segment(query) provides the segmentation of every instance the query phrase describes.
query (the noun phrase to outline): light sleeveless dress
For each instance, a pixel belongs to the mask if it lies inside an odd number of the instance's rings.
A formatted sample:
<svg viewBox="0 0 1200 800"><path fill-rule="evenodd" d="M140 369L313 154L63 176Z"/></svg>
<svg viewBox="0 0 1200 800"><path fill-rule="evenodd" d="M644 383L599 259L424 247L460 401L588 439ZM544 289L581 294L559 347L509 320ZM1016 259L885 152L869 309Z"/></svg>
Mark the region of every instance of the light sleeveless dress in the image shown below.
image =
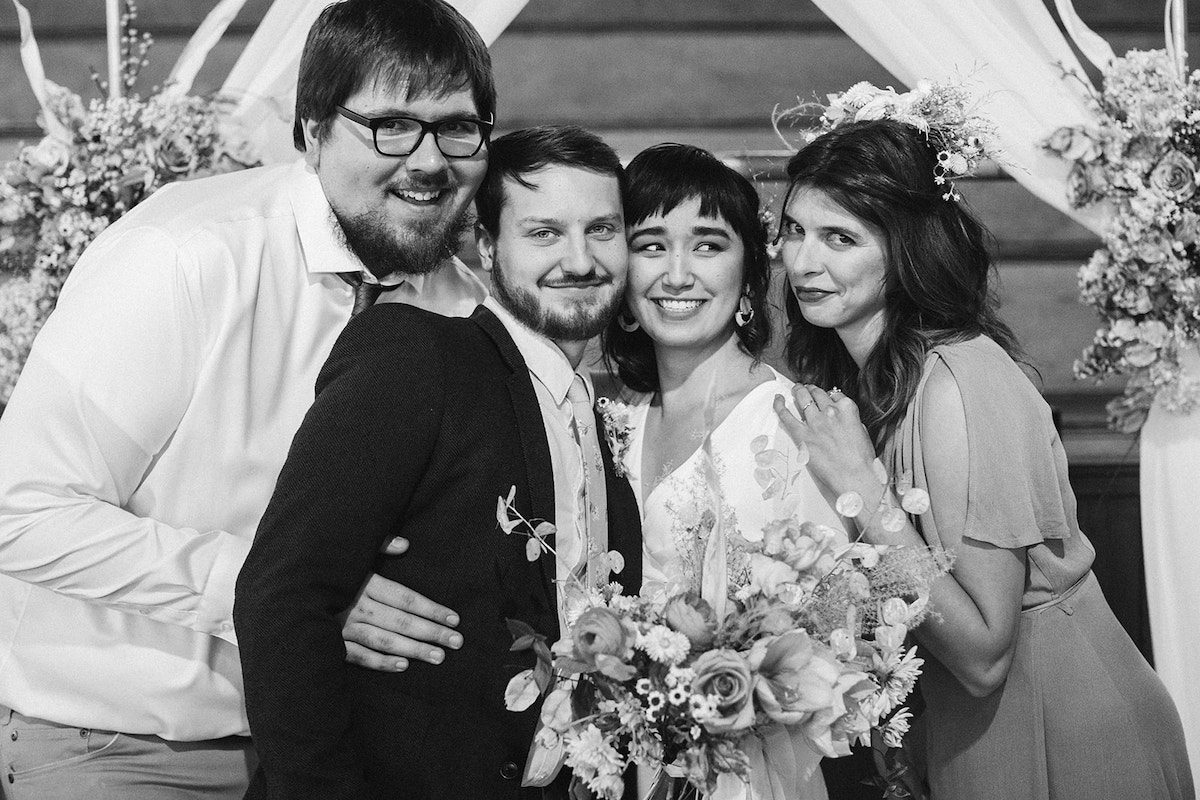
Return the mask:
<svg viewBox="0 0 1200 800"><path fill-rule="evenodd" d="M911 469L914 485L928 489L920 423L925 382L939 360L949 368L962 396L966 419L969 459L966 523L961 535L1004 548L1026 548L1028 567L1015 655L1005 685L986 698L973 698L926 649L924 673L918 683L926 702L923 742L933 800L1091 800L1098 798L1190 799L1195 797L1179 715L1165 689L1110 610L1090 569L1095 552L1077 525L1075 498L1068 481L1066 458L1047 405L1025 374L993 340L982 336L963 343L937 347L929 354L918 394L889 445L885 460L896 475ZM955 546L959 532L939 531L930 511L919 518L919 531L931 545ZM964 519L961 508L942 518Z"/></svg>
<svg viewBox="0 0 1200 800"><path fill-rule="evenodd" d="M772 405L776 395L782 395L791 406L791 381L772 369L773 379L754 387L711 433L711 457L719 478L725 522L750 541L761 541L763 526L795 507L798 518L841 528L841 521L797 458L796 448L780 424ZM700 473L705 456L697 439L697 451L651 487L648 496L643 497L646 477L641 475L644 430L651 395L638 395L630 406L631 438L623 463L642 511L643 551L643 587L693 578L702 548L687 531L700 511L706 486ZM713 800L826 800L827 794L819 765L820 758L799 736L793 737L781 728L770 733L763 747L748 747L754 779L749 787L733 776L723 776ZM757 437L765 437L766 446L777 449L788 462L794 482L786 497L763 500L763 487L755 477L755 452L750 446ZM796 781L780 781L780 775L798 775ZM730 558L729 570L738 570L736 558Z"/></svg>

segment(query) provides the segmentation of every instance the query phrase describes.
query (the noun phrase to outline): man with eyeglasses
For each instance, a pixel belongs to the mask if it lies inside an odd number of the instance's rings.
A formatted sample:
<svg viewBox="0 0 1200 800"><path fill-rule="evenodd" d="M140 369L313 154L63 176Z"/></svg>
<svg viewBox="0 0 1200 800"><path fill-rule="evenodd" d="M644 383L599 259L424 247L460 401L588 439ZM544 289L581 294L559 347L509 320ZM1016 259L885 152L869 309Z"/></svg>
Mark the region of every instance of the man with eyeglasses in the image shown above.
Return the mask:
<svg viewBox="0 0 1200 800"><path fill-rule="evenodd" d="M338 341L318 381L316 400L298 431L237 584L235 612L251 727L262 761L247 799L315 797L331 800L367 798L565 800L569 770L548 790L520 786L540 708L511 713L503 705L509 679L535 663L531 651L513 653L509 619L520 620L552 642L563 632L570 587L603 586L616 579L633 595L641 583L641 542L637 503L629 484L615 473L583 356L588 340L600 333L621 303L629 264L622 209L623 169L615 152L595 135L570 125L516 130L492 142L489 171L477 196L477 247L495 293L468 319L451 319L401 305L378 306L363 313ZM460 611L464 645L438 665L418 664L400 675L364 670L343 663L337 611L350 603L366 575L375 570ZM553 552L537 549L529 559L530 526L506 534L497 522L497 504L504 501L532 525L554 523ZM398 535L413 540L412 550L400 558L379 557L380 544ZM612 550L620 553L625 564L612 575Z"/></svg>
<svg viewBox="0 0 1200 800"><path fill-rule="evenodd" d="M351 315L377 299L464 317L486 296L485 287L453 256L468 225L468 207L485 171L496 97L486 47L466 20L441 0L346 0L326 8L308 36L298 81L295 140L304 157L296 162L167 186L106 230L80 259L36 343L0 426L0 796L11 800L192 797L241 798L258 759L249 737L232 615L234 585L297 428L310 405L318 372ZM418 617L393 609L412 594L374 575L360 591L343 627L346 659L366 667L394 672L445 659L445 649L462 646L451 611L417 599ZM404 629L425 644L392 633Z"/></svg>

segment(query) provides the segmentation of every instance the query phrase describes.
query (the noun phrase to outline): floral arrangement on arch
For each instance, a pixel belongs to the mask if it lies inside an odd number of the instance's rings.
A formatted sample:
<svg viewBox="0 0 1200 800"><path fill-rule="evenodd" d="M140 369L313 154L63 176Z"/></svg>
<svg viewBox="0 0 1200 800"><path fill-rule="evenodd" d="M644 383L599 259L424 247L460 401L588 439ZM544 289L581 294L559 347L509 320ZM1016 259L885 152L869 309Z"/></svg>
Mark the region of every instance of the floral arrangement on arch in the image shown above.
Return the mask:
<svg viewBox="0 0 1200 800"><path fill-rule="evenodd" d="M85 102L79 95L46 79L38 80L40 63L30 75L44 107L38 121L46 135L36 144L26 145L0 171L0 404L8 401L35 336L54 306L63 283L85 248L114 221L166 183L252 166L257 160L223 122L221 100L161 90L144 97L131 93L152 40L131 27L137 9L127 0L122 22L121 96L106 96ZM25 52L33 37L27 30L22 47ZM101 92L109 87L93 75ZM34 44L31 57L39 58Z"/></svg>
<svg viewBox="0 0 1200 800"><path fill-rule="evenodd" d="M906 642L907 633L928 615L929 584L949 568L948 559L927 549L879 546L851 540L845 531L785 516L767 524L759 541L748 541L736 530L722 530L720 501L715 509L698 500L694 513L696 533L723 555L725 539L738 554L739 569L727 571L719 555L725 595L708 602L704 577L675 569L684 579L644 584L641 597L621 596L619 585L565 587L567 628L554 644L521 621L509 619L514 651L533 650L536 666L517 674L507 687L506 706L523 711L545 695L522 785L546 786L565 765L572 773L572 795L615 800L623 795L625 771L634 764L656 770L655 799L710 796L734 783L764 780L764 753L787 747L787 756L772 763L794 762L792 739L800 737L818 757L849 755L851 743L873 744L885 756L900 747L911 717L904 705L924 662ZM783 497L793 471L760 436L751 445L764 502ZM539 558L554 525L522 518L513 508L511 495L498 501L497 520L504 533L529 536L528 557ZM903 509L922 508L922 490L901 485ZM839 512L855 517L863 512L861 499L849 494L839 501ZM901 765L881 779L881 786L901 787L909 779ZM793 785L796 776L775 774L781 786ZM714 477L710 468L696 478L704 484Z"/></svg>
<svg viewBox="0 0 1200 800"><path fill-rule="evenodd" d="M1076 209L1107 201L1113 210L1103 235L1103 244L1079 271L1080 299L1096 308L1103 323L1073 368L1077 377L1099 380L1116 375L1128 376L1125 392L1108 405L1110 426L1129 433L1140 429L1152 404L1157 401L1167 410L1180 413L1192 412L1200 398L1200 376L1187 374L1180 364L1179 353L1200 338L1200 197L1197 193L1197 171L1200 166L1200 71L1181 76L1165 50L1133 51L1112 61L1104 71L1102 88L1095 92L1086 81L1096 119L1089 125L1058 128L1042 145L1073 164L1068 179L1068 201Z"/></svg>

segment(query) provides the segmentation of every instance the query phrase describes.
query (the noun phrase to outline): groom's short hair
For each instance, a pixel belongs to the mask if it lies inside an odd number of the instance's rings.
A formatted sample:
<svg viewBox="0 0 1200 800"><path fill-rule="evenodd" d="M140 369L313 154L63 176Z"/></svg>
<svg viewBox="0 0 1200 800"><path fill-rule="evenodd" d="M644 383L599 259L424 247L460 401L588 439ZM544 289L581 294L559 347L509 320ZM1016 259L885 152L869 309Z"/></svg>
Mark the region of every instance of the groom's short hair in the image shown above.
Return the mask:
<svg viewBox="0 0 1200 800"><path fill-rule="evenodd" d="M319 140L328 134L340 104L372 81L388 87L404 87L410 99L427 93L438 96L469 87L481 119L495 119L496 93L488 49L474 27L457 10L441 0L342 0L326 7L310 29L301 58L297 88L293 136L296 149L304 151L303 120L317 120Z"/></svg>
<svg viewBox="0 0 1200 800"><path fill-rule="evenodd" d="M536 184L524 177L547 167L554 166L573 167L616 178L623 198L626 188L625 171L616 152L597 135L577 126L557 125L520 129L490 141L488 169L475 198L479 226L494 237L498 234L499 220L504 201L504 181L509 178L530 189L537 189Z"/></svg>

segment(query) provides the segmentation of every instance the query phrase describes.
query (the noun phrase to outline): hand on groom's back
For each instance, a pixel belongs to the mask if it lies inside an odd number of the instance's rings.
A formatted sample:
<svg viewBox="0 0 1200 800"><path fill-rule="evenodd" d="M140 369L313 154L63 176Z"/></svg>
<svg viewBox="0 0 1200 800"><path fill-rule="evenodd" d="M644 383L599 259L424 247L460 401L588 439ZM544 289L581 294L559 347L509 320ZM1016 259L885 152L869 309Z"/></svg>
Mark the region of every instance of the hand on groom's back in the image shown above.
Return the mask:
<svg viewBox="0 0 1200 800"><path fill-rule="evenodd" d="M352 607L344 614L342 635L346 648L346 661L357 665L381 671L401 671L407 668L411 659L437 664L444 660L444 648L457 649L462 646L462 636L454 628L460 620L455 612L400 584L373 574L364 585ZM384 554L393 556L403 554L408 548L408 541L398 536L383 549Z"/></svg>

